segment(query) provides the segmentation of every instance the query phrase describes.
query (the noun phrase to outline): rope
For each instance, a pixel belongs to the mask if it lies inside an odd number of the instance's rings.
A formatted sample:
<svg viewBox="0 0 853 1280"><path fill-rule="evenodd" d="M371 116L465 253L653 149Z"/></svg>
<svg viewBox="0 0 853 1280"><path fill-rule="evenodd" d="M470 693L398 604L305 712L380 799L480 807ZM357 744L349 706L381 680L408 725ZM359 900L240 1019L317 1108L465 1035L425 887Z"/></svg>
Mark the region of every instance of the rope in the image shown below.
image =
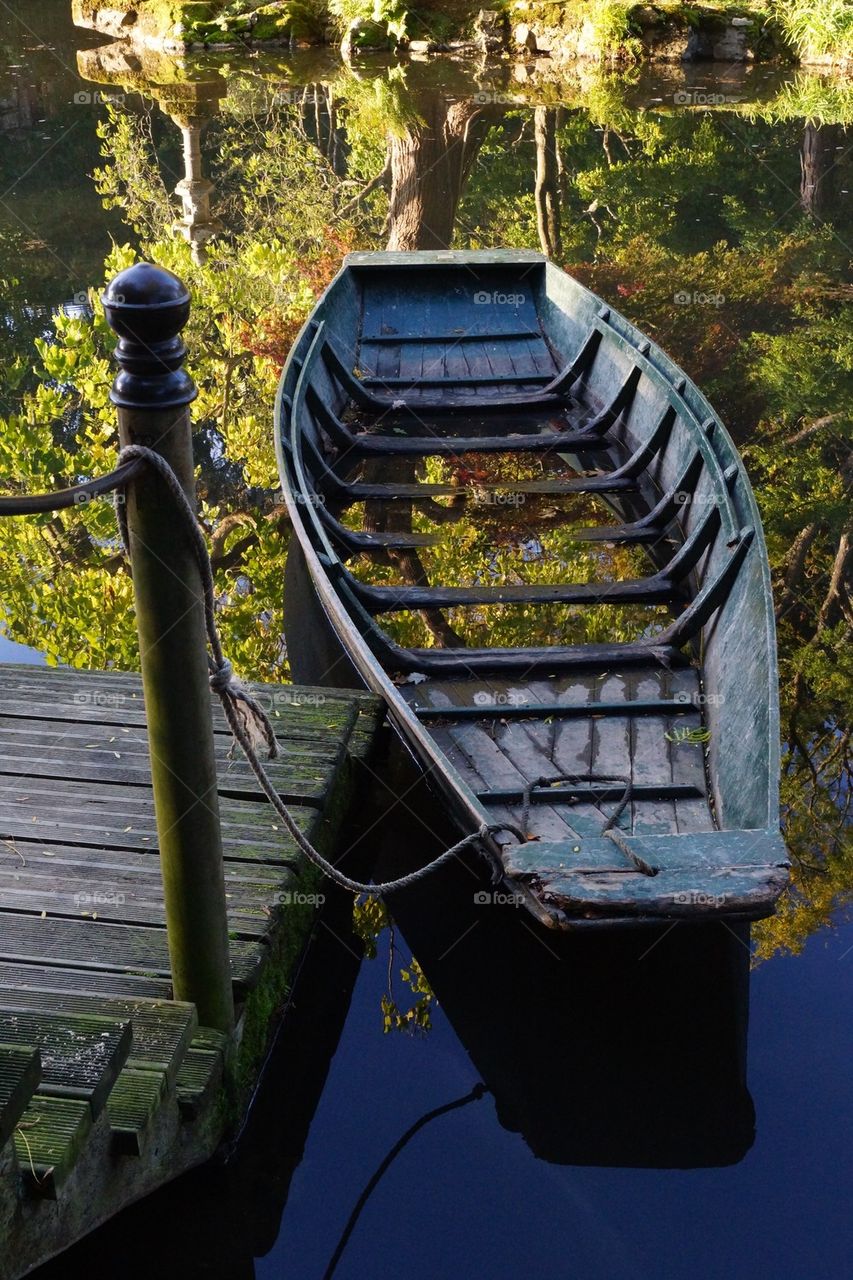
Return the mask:
<svg viewBox="0 0 853 1280"><path fill-rule="evenodd" d="M601 835L610 839L643 875L653 876L658 874L659 869L646 862L627 842L621 832L616 829L616 824L632 798L633 784L631 777L588 774L584 775L561 774L549 777L544 776L527 783L522 792L522 830L526 832L528 828L532 791L537 788L549 786L558 782L566 782L573 784L596 782L606 783L615 782L624 784L625 790L616 808L602 828ZM562 803L573 804L577 798L570 796ZM573 828L569 827L577 837L582 839Z"/></svg>
<svg viewBox="0 0 853 1280"><path fill-rule="evenodd" d="M627 842L625 838L616 826L620 816L631 799L633 791L632 778L626 780L626 789L617 807L605 824L602 830L602 835L610 839L636 866L639 871L648 876L654 876L658 874L660 869L646 862Z"/></svg>
<svg viewBox="0 0 853 1280"><path fill-rule="evenodd" d="M140 461L132 461L124 466L120 465L113 471L95 479L79 483L69 488L41 494L14 496L0 496L0 516L11 516L32 515L61 510L84 504L101 495L114 490L118 491L141 471Z"/></svg>
<svg viewBox="0 0 853 1280"><path fill-rule="evenodd" d="M144 461L156 470L166 485L184 519L202 579L205 625L211 652L209 657L211 689L218 695L231 731L241 748L260 787L302 853L332 881L352 893L381 897L414 885L469 847L480 844L490 835L502 830L516 830L503 824L483 824L423 867L397 879L381 883L360 882L345 875L324 857L301 830L277 792L255 750L255 741L261 741L267 746L269 758L277 757L278 749L272 724L258 702L235 677L230 663L224 656L215 620L215 594L212 570L204 536L188 499L175 473L162 456L144 446L132 445L121 449L119 464L135 460ZM125 551L129 554L129 534L125 504L116 502L116 515ZM494 876L502 873L503 869L493 855L490 860Z"/></svg>
<svg viewBox="0 0 853 1280"><path fill-rule="evenodd" d="M324 1274L323 1280L331 1280L365 1205L386 1171L399 1154L417 1133L427 1124L443 1115L467 1105L482 1098L489 1091L481 1081L467 1095L435 1108L418 1119L394 1145L377 1168L360 1195L346 1225Z"/></svg>

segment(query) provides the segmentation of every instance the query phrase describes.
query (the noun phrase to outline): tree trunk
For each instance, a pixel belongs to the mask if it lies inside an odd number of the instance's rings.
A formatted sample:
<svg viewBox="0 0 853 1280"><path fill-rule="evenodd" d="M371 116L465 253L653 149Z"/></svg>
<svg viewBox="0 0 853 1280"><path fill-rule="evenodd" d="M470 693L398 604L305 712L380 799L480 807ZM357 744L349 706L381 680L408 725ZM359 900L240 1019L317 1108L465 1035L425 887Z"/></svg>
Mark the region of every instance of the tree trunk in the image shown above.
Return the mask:
<svg viewBox="0 0 853 1280"><path fill-rule="evenodd" d="M835 190L836 147L841 141L841 127L837 125L818 126L808 122L805 126L800 152L801 170L801 206L806 213L818 220L824 221Z"/></svg>
<svg viewBox="0 0 853 1280"><path fill-rule="evenodd" d="M556 136L556 108L536 107L534 113L534 127L536 150L536 164L535 197L538 233L542 251L550 258L560 257L561 249L560 168Z"/></svg>
<svg viewBox="0 0 853 1280"><path fill-rule="evenodd" d="M436 92L419 96L415 103L417 123L410 124L402 135L390 135L388 144L391 179L388 250L448 249L452 239L459 199L470 170L495 115L474 102L448 103L442 95Z"/></svg>

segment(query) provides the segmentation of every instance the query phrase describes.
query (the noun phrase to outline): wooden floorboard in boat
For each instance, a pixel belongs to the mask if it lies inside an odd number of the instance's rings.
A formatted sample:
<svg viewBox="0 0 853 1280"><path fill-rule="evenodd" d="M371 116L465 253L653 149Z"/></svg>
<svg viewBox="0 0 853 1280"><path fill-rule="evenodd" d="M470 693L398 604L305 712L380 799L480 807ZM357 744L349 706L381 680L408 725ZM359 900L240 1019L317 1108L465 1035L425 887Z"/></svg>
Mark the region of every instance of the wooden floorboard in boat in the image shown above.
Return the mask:
<svg viewBox="0 0 853 1280"><path fill-rule="evenodd" d="M564 677L513 684L496 680L427 682L403 691L408 700L420 706L448 708L448 720L425 722L436 742L463 778L476 792L522 786L545 777L557 781L558 777L631 779L636 784L664 786L676 781L706 791L703 745L676 745L666 734L701 725L700 708L678 716L595 714L596 703L615 703L679 697L696 701L699 693L698 673L693 668L676 674L654 667L636 672ZM661 834L714 829L706 799L660 800L643 798L629 803L618 824L627 832ZM545 841L597 834L617 803L609 800L600 806L590 801L571 805L534 802L530 808L529 833ZM452 707L517 705L525 701L545 704L589 706L589 715L566 718L504 718L490 714L478 719L453 722ZM488 807L495 820L519 823L520 805Z"/></svg>
<svg viewBox="0 0 853 1280"><path fill-rule="evenodd" d="M666 730L671 736L669 743L672 782L697 786L707 793L707 781L705 765L705 746L701 744L678 744L674 740L681 725L670 720ZM679 800L676 804L676 819L678 831L682 833L710 831L715 828L706 799ZM669 687L674 697L698 698L701 693L697 671L690 671L668 673ZM699 721L691 721L688 726L698 727Z"/></svg>
<svg viewBox="0 0 853 1280"><path fill-rule="evenodd" d="M674 723L672 719L635 717L631 723L632 746L632 779L638 783L650 783L669 773L670 781L672 776L669 761L670 745L666 738L667 726ZM660 800L635 806L633 831L637 834L662 834L677 832L676 801ZM655 698L660 695L660 679L645 673L634 676L634 695L636 699ZM689 722L694 724L695 718L691 717Z"/></svg>

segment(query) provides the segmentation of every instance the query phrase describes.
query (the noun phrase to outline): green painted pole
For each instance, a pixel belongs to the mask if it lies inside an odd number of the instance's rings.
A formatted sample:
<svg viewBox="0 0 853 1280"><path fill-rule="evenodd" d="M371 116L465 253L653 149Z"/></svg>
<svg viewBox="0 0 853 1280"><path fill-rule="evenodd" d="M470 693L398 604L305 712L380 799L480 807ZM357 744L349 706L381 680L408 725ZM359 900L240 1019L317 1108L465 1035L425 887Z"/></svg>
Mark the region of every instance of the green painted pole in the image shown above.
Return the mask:
<svg viewBox="0 0 853 1280"><path fill-rule="evenodd" d="M219 809L201 578L183 522L160 476L147 469L128 486L127 509L131 561L174 999L195 1003L201 1024L229 1032L234 1022ZM189 295L178 277L151 264L138 264L118 274L102 296L108 322L119 337L116 353L119 370L110 397L117 407L121 445L138 444L153 449L169 462L194 507L195 495L189 406L197 390L182 366L186 350L179 336L189 316Z"/></svg>

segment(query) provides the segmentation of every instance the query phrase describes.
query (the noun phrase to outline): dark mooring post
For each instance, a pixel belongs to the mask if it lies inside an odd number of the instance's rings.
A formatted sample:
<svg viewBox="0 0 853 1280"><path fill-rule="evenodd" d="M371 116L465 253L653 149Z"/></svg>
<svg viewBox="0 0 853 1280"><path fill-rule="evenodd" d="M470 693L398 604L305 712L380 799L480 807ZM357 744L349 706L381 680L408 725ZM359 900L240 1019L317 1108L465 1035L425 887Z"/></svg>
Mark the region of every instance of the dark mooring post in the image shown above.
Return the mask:
<svg viewBox="0 0 853 1280"><path fill-rule="evenodd" d="M130 549L174 998L195 1003L202 1024L226 1031L234 1026L221 839L201 578L181 516L161 478L149 468L128 486L127 505ZM189 316L189 295L178 277L151 264L138 264L118 274L102 296L108 322L119 338L115 356L120 367L110 397L117 406L121 445L145 445L169 462L194 507L195 497L189 406L197 390L182 366L185 350L180 334Z"/></svg>

